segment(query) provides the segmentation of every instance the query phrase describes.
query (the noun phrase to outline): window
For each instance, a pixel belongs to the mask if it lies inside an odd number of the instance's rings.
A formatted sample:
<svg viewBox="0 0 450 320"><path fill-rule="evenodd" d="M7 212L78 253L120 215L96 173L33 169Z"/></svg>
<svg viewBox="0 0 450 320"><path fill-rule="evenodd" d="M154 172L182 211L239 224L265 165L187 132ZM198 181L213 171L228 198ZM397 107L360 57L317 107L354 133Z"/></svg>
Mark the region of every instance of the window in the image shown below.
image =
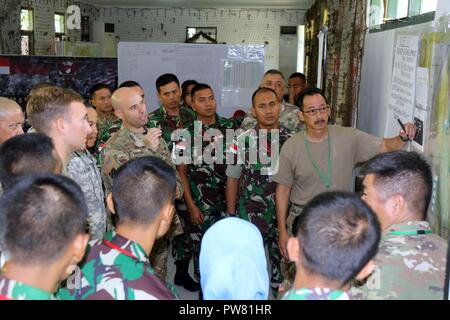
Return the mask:
<svg viewBox="0 0 450 320"><path fill-rule="evenodd" d="M55 41L62 41L65 34L65 18L64 14L57 13L54 15L55 29Z"/></svg>
<svg viewBox="0 0 450 320"><path fill-rule="evenodd" d="M413 22L414 18L415 17L434 12L437 6L437 0L370 0L369 15L369 26L371 27L378 26L383 24L401 21L404 22Z"/></svg>
<svg viewBox="0 0 450 320"><path fill-rule="evenodd" d="M21 28L20 27L21 45L21 55L34 55L34 20L33 9L27 8L21 8L21 18L20 22Z"/></svg>
<svg viewBox="0 0 450 320"><path fill-rule="evenodd" d="M217 28L215 27L187 27L186 30L186 42L205 43L217 43Z"/></svg>

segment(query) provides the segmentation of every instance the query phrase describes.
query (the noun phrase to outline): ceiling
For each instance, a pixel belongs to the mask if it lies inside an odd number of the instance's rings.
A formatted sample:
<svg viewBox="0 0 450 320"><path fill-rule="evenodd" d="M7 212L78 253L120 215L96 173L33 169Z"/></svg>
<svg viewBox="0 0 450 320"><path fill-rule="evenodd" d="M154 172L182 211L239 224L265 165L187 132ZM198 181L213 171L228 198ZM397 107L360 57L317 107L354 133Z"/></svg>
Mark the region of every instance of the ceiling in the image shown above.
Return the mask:
<svg viewBox="0 0 450 320"><path fill-rule="evenodd" d="M230 7L239 8L277 8L308 9L313 4L315 0L80 0L82 2L98 6L115 7L177 7L216 8Z"/></svg>

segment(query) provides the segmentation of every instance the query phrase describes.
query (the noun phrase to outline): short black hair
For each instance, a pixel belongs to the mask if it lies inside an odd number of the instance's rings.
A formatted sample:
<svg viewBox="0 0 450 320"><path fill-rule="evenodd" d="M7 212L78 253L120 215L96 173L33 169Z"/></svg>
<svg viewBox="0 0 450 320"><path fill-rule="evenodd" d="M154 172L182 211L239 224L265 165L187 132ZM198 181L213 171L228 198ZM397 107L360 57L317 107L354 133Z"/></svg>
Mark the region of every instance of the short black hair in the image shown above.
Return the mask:
<svg viewBox="0 0 450 320"><path fill-rule="evenodd" d="M195 93L202 90L209 89L214 93L213 89L207 84L202 83L198 83L193 87L191 91L191 96L193 100Z"/></svg>
<svg viewBox="0 0 450 320"><path fill-rule="evenodd" d="M170 83L175 82L179 88L180 84L180 83L176 75L168 73L166 74L164 74L158 77L156 81L156 88L158 93L160 92L160 88Z"/></svg>
<svg viewBox="0 0 450 320"><path fill-rule="evenodd" d="M14 181L22 176L32 173L47 172L51 173L54 172L58 164L61 165L60 160L56 157L54 145L51 138L43 134L37 133L30 133L13 137L7 140L0 148L0 181L4 189L8 189Z"/></svg>
<svg viewBox="0 0 450 320"><path fill-rule="evenodd" d="M361 172L364 175L374 174L374 185L378 193L379 199L384 201L396 194L401 194L412 212L420 215L425 219L432 194L433 180L431 167L423 157L416 152L398 151L393 152L378 154L363 165Z"/></svg>
<svg viewBox="0 0 450 320"><path fill-rule="evenodd" d="M106 84L104 83L97 83L90 88L89 93L91 99L93 98L96 91L103 89L107 89L112 92L111 88Z"/></svg>
<svg viewBox="0 0 450 320"><path fill-rule="evenodd" d="M186 98L187 94L187 90L189 86L198 84L199 83L195 80L187 80L183 82L181 86L182 92L182 96L180 97L184 100Z"/></svg>
<svg viewBox="0 0 450 320"><path fill-rule="evenodd" d="M175 170L163 160L156 157L149 156L134 159L126 163L119 168L116 175L113 180L112 195L117 217L117 223L120 224L124 223L136 225L150 225L168 201L174 201L176 190L176 179Z"/></svg>
<svg viewBox="0 0 450 320"><path fill-rule="evenodd" d="M328 104L328 101L324 94L322 90L316 87L309 87L302 91L297 97L295 102L296 104L300 109L301 110L303 110L304 104L303 104L305 96L313 96L318 94L322 96L327 104Z"/></svg>
<svg viewBox="0 0 450 320"><path fill-rule="evenodd" d="M67 248L77 235L84 234L88 211L82 190L72 179L60 175L40 173L22 177L19 181L6 191L0 201L0 215L6 220L5 244L13 259L21 264L30 265L37 263L52 263L62 256Z"/></svg>
<svg viewBox="0 0 450 320"><path fill-rule="evenodd" d="M265 87L260 87L253 93L252 98L252 106L255 107L255 100L256 96L260 93L263 93L272 92L278 100L276 92L273 89Z"/></svg>
<svg viewBox="0 0 450 320"><path fill-rule="evenodd" d="M266 77L268 75L280 75L284 81L285 79L285 78L282 72L276 69L271 69L269 70L264 73L264 77Z"/></svg>
<svg viewBox="0 0 450 320"><path fill-rule="evenodd" d="M354 194L345 192L328 192L319 195L314 198L306 205L298 219L297 238L300 244L301 256L301 262L304 268L310 272L321 276L328 280L340 282L342 286L347 284L355 278L358 274L376 254L380 239L381 231L379 222L372 210L358 197Z"/></svg>
<svg viewBox="0 0 450 320"><path fill-rule="evenodd" d="M304 81L305 83L306 81L306 76L302 73L298 72L294 72L296 73L291 74L289 78L290 79L294 78L298 78Z"/></svg>
<svg viewBox="0 0 450 320"><path fill-rule="evenodd" d="M119 86L119 88L128 87L128 88L137 87L137 86L142 88L142 87L138 82L131 80L127 80L129 81L122 82Z"/></svg>

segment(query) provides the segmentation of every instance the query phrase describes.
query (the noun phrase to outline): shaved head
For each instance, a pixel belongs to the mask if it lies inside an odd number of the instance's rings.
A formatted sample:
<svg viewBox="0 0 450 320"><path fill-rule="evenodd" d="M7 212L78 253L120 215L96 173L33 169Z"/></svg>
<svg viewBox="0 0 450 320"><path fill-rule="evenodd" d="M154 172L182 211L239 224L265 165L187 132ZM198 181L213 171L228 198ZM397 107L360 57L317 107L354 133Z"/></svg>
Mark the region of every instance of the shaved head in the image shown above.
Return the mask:
<svg viewBox="0 0 450 320"><path fill-rule="evenodd" d="M126 107L139 103L142 98L134 89L127 87L123 87L118 89L113 93L112 98L112 104L115 111L118 110L122 110Z"/></svg>
<svg viewBox="0 0 450 320"><path fill-rule="evenodd" d="M22 108L14 101L10 99L4 97L0 97L0 118L4 118L9 116L8 115L15 112L17 113L18 112L22 113Z"/></svg>

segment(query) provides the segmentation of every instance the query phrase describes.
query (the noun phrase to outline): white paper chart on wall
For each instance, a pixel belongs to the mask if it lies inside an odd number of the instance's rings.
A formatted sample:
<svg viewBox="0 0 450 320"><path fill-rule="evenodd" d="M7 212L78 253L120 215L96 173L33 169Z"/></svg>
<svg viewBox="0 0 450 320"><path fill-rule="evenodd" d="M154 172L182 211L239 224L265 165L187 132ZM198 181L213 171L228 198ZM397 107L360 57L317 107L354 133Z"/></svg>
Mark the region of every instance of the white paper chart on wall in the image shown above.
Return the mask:
<svg viewBox="0 0 450 320"><path fill-rule="evenodd" d="M236 109L242 109L247 111L251 105L251 95L257 88L264 72L265 54L263 45L178 44L168 43L131 42L120 42L118 46L118 77L119 83L129 80L134 80L141 84L145 92L148 110L153 112L160 104L157 98L155 82L158 77L165 73L173 73L179 78L180 82L190 79L209 84L213 88L217 101L218 114L227 117L231 117Z"/></svg>

